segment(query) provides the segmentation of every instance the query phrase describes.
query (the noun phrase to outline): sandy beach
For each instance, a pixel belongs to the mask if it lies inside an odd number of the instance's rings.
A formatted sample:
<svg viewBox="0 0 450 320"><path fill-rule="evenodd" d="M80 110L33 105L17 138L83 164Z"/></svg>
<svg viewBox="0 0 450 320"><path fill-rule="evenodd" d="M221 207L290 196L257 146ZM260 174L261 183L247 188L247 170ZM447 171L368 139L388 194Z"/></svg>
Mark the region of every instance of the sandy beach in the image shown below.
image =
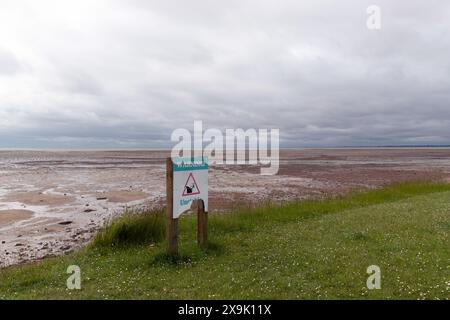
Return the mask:
<svg viewBox="0 0 450 320"><path fill-rule="evenodd" d="M0 267L41 259L48 256L63 254L86 244L103 224L123 212L126 207L159 207L165 204L165 162L168 152L162 151L0 151ZM212 166L209 177L210 191L210 210L212 214L230 209L236 206L257 205L264 201L277 202L322 197L378 187L394 182L424 180L450 181L450 149L302 149L282 150L279 175L272 176L260 176L258 166Z"/></svg>

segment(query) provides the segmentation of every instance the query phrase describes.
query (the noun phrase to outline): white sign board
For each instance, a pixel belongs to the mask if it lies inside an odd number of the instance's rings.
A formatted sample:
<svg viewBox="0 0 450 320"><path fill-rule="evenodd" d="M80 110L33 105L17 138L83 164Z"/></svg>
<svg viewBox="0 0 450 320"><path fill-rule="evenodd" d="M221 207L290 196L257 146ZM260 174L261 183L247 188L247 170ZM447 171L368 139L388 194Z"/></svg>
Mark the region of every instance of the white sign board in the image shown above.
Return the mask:
<svg viewBox="0 0 450 320"><path fill-rule="evenodd" d="M172 159L173 163L173 218L176 219L184 212L190 209L193 201L201 199L204 201L205 211L208 212L208 163L206 157L195 157L193 158L176 158Z"/></svg>

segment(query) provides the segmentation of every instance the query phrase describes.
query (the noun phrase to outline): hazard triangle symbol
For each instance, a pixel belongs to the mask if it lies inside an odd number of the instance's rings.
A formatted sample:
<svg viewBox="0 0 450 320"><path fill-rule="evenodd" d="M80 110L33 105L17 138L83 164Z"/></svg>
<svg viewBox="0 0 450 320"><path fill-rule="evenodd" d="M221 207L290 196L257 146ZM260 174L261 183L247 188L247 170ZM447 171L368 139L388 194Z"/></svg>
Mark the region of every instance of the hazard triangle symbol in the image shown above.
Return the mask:
<svg viewBox="0 0 450 320"><path fill-rule="evenodd" d="M200 191L193 175L192 172L189 175L187 180L185 184L182 196L189 196L193 195L200 194Z"/></svg>

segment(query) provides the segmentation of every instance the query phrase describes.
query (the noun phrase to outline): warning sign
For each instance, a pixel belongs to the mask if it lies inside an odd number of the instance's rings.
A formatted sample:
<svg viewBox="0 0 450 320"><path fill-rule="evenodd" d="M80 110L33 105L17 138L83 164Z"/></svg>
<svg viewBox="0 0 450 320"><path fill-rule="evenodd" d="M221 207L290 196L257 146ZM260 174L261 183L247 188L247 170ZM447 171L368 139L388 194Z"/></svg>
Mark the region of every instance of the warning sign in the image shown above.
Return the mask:
<svg viewBox="0 0 450 320"><path fill-rule="evenodd" d="M198 186L195 180L193 173L190 173L186 182L184 188L183 196L188 196L193 195L200 194L200 191Z"/></svg>
<svg viewBox="0 0 450 320"><path fill-rule="evenodd" d="M184 212L190 209L193 201L201 199L204 201L205 209L206 213L208 210L208 165L206 157L197 157L193 158L180 158L172 159L173 163L173 218L176 219Z"/></svg>

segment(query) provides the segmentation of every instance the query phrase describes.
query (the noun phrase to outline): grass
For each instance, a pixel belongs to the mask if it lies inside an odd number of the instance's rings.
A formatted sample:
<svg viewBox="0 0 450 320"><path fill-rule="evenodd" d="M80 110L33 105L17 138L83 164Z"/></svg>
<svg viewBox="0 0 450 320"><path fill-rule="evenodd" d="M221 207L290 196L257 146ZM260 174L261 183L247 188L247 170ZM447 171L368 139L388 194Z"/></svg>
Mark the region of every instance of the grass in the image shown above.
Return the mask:
<svg viewBox="0 0 450 320"><path fill-rule="evenodd" d="M60 299L202 299L390 299L449 299L450 285L450 184L411 183L392 186L382 189L319 201L305 201L278 206L267 204L255 209L243 208L227 214L209 216L209 245L205 251L196 247L195 216L186 216L180 220L180 257L165 254L164 217L161 212L127 214L100 232L91 245L80 251L66 256L49 259L39 263L0 270L0 298L11 299L55 298ZM66 290L67 267L74 264L80 266L82 274L82 290ZM371 264L381 267L382 287L379 291L366 289L367 269Z"/></svg>
<svg viewBox="0 0 450 320"><path fill-rule="evenodd" d="M99 232L94 239L92 243L93 247L123 247L135 245L142 245L147 243L158 242L162 241L165 236L164 213L162 210L149 212L145 210L135 211L131 211L127 210L122 216L114 220Z"/></svg>

